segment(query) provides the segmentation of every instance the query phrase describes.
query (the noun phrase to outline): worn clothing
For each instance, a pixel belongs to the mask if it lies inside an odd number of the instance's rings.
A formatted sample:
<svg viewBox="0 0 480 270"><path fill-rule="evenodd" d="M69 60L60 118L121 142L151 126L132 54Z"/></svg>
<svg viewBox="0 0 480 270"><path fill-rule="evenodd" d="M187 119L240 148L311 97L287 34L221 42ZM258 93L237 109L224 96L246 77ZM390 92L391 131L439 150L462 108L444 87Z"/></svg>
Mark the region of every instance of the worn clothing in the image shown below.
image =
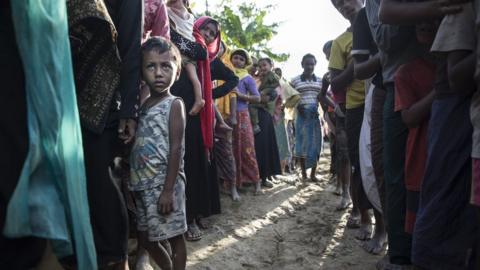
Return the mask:
<svg viewBox="0 0 480 270"><path fill-rule="evenodd" d="M474 206L480 207L480 159L474 158L472 160L472 178L471 197L471 201L470 199L471 204L476 205Z"/></svg>
<svg viewBox="0 0 480 270"><path fill-rule="evenodd" d="M372 35L377 45L382 57L382 72L384 84L394 82L394 76L399 66L408 62L420 56L424 53L422 48L418 43L415 34L415 26L409 25L393 25L380 22L378 14L381 0L367 0L365 7L367 18L371 29Z"/></svg>
<svg viewBox="0 0 480 270"><path fill-rule="evenodd" d="M265 179L270 176L281 174L280 161L278 149L273 122L273 117L266 110L262 109L258 109L259 127L260 125L261 131L255 135L255 148L257 161L259 170L259 174L261 179Z"/></svg>
<svg viewBox="0 0 480 270"><path fill-rule="evenodd" d="M419 193L424 174L427 158L427 136L428 118L422 121L415 128L409 128L406 153L405 166L405 183L407 191L407 211L405 228L408 233L412 234L419 201ZM402 66L398 69L395 80L396 87L395 98L395 111L401 111L407 109L427 96L433 89L435 70L435 65L427 60L420 58Z"/></svg>
<svg viewBox="0 0 480 270"><path fill-rule="evenodd" d="M406 193L404 173L405 163L405 153L408 130L401 118L401 112L394 112L394 97L395 95L394 84L386 84L386 97L384 105L383 118L383 140L384 144L383 153L384 177L385 185L385 215L388 226L387 231L389 238L389 248L388 253L390 258L390 262L394 264L411 264L411 236L405 232Z"/></svg>
<svg viewBox="0 0 480 270"><path fill-rule="evenodd" d="M334 40L332 44L331 52L329 62L329 69L333 69L342 71L345 70L352 60L351 52L352 48L352 42L353 36L351 31L346 31ZM349 109L358 108L364 104L365 94L364 82L360 80L354 79L352 83L347 87L346 92L346 108Z"/></svg>
<svg viewBox="0 0 480 270"><path fill-rule="evenodd" d="M176 181L174 188L174 202L173 211L167 215L161 215L158 206L158 202L163 189L163 185L161 185L148 189L136 191L133 192L136 206L136 222L138 231L144 232L148 232L148 240L152 242L166 240L182 234L187 231L185 200L185 182L181 181Z"/></svg>
<svg viewBox="0 0 480 270"><path fill-rule="evenodd" d="M235 182L236 174L236 170L235 161L233 153L232 138L232 131L222 130L223 129L218 130L218 128L215 133L215 148L214 146L215 159L217 170L217 176L221 182Z"/></svg>
<svg viewBox="0 0 480 270"><path fill-rule="evenodd" d="M144 0L144 15L143 38L144 42L148 37L161 36L165 38L170 39L170 33L168 16L167 12L167 8L164 0Z"/></svg>
<svg viewBox="0 0 480 270"><path fill-rule="evenodd" d="M260 178L255 149L255 144L253 132L248 110L245 110L237 112L237 124L234 128L233 135L233 150L235 158L236 170L236 185L241 187L243 183L254 183L258 182Z"/></svg>
<svg viewBox="0 0 480 270"><path fill-rule="evenodd" d="M362 180L359 157L359 144L361 129L363 121L364 111L364 106L362 106L354 109L347 109L346 112L345 122L345 126L347 137L347 141L349 156L350 163L352 168L351 179L350 183L351 187L352 199L354 207L357 207L361 210L367 210L373 208L365 192Z"/></svg>
<svg viewBox="0 0 480 270"><path fill-rule="evenodd" d="M361 174L361 179L363 184L363 188L368 199L370 203L377 211L382 212L379 194L373 166L371 150L372 143L371 142L371 113L372 105L373 93L375 86L372 84L368 84L369 88L366 95L364 112L360 135L359 148L359 162Z"/></svg>
<svg viewBox="0 0 480 270"><path fill-rule="evenodd" d="M435 86L436 99L433 103L428 133L428 157L420 197L420 204L415 225L412 258L414 263L424 268L441 269L469 269L466 263L475 241L478 225L471 221L475 219L473 209L469 207L469 200L472 170L471 166L472 128L470 122L464 120L469 117L470 98L459 95L449 87L446 57L450 52L460 50L471 50L475 49L474 33L474 18L472 2L463 5L462 13L445 16L438 30L432 50L440 55L440 62L437 70Z"/></svg>
<svg viewBox="0 0 480 270"><path fill-rule="evenodd" d="M372 163L380 199L381 206L383 211L385 211L385 189L384 180L383 157L383 108L385 100L386 91L379 87L377 85L373 91L372 101L371 118L371 147Z"/></svg>
<svg viewBox="0 0 480 270"><path fill-rule="evenodd" d="M255 80L249 75L247 75L247 76L240 80L237 87L239 93L246 95L260 96L260 95L257 88ZM248 104L245 100L237 99L237 110L238 112L247 110L248 108Z"/></svg>
<svg viewBox="0 0 480 270"><path fill-rule="evenodd" d="M315 167L319 158L323 140L318 111L318 106L316 103L308 105L297 105L297 111L298 111L295 124L295 149L294 156L298 158L305 158L305 168Z"/></svg>
<svg viewBox="0 0 480 270"><path fill-rule="evenodd" d="M143 107L141 110L134 144L133 145L130 158L131 174L128 187L132 191L137 191L155 188L160 185L164 185L166 180L168 165L168 161L170 154L170 135L169 128L171 105L178 98L173 96L168 96L151 107ZM185 150L183 140L181 152L181 160L176 181L185 181L184 164L183 158Z"/></svg>
<svg viewBox="0 0 480 270"><path fill-rule="evenodd" d="M300 94L300 99L297 106L305 105L318 104L318 95L320 94L322 87L322 79L318 77L313 74L311 80L307 80L302 74L292 79L290 83Z"/></svg>
<svg viewBox="0 0 480 270"><path fill-rule="evenodd" d="M475 220L475 212L469 205L469 201L471 177L471 138L472 128L467 119L469 112L470 98L460 97L452 97L441 99L436 99L432 106L428 132L428 158L421 191L420 203L413 235L412 260L415 264L428 269L470 269L465 265L472 248L478 228L476 223L471 221Z"/></svg>

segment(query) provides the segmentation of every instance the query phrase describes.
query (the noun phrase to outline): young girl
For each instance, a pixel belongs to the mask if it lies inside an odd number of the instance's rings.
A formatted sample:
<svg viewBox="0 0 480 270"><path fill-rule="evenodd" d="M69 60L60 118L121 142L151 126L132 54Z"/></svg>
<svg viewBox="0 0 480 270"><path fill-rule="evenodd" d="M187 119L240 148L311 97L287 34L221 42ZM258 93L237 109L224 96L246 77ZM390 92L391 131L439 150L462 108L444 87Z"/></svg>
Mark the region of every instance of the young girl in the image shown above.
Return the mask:
<svg viewBox="0 0 480 270"><path fill-rule="evenodd" d="M195 42L195 38L193 35L193 27L195 19L189 8L189 0L167 0L168 14L171 24L171 28L175 29L176 32L190 41ZM188 77L192 83L195 97L195 102L189 113L190 115L194 115L198 114L205 104L205 101L202 96L202 91L196 68L196 62L192 60L184 55L182 55L182 63L184 66L187 73Z"/></svg>
<svg viewBox="0 0 480 270"><path fill-rule="evenodd" d="M257 194L260 190L259 171L255 153L254 138L248 107L248 103L258 103L260 100L260 95L257 89L255 81L246 68L252 63L248 53L242 49L236 49L231 54L230 59L234 67L235 74L239 77L240 81L237 87L237 124L234 128L233 137L233 146L236 165L236 184L231 186L232 197L236 200L240 199L236 187L241 185L246 182L255 183Z"/></svg>
<svg viewBox="0 0 480 270"><path fill-rule="evenodd" d="M185 177L183 165L184 147L184 133L186 121L185 108L181 99L170 94L170 88L180 74L181 58L179 51L171 42L163 38L156 37L147 40L142 47L142 71L143 79L150 88L151 94L142 107L139 114L139 122L135 141L131 154L131 175L128 188L133 191L136 205L136 213L139 244L146 249L158 265L163 269L172 269L172 262L168 253L158 242L165 240L169 240L173 254L173 268L178 269L185 269L186 259L186 249L183 235L187 230L185 204Z"/></svg>

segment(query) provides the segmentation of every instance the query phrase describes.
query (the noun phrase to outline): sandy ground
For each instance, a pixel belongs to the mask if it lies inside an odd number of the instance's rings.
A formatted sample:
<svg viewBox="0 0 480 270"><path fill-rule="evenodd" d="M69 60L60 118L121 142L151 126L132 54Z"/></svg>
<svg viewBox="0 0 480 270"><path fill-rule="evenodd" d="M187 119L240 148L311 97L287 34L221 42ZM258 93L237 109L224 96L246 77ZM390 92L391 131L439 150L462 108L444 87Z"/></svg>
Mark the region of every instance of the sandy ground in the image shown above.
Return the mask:
<svg viewBox="0 0 480 270"><path fill-rule="evenodd" d="M364 270L375 269L375 264L383 255L370 255L361 248L363 242L354 238L355 231L345 227L349 210L343 211L334 210L341 199L331 192L333 188L328 182L329 175L328 170L330 161L328 150L321 158L317 176L321 182L301 184L294 174L285 176L275 184L274 188L264 190L264 195L253 196L253 187L248 187L240 192L241 202L233 202L228 195L222 195L222 214L205 219L210 225L210 229L206 230L203 239L197 242L187 242L188 253L187 270L269 269L309 269Z"/></svg>
<svg viewBox="0 0 480 270"><path fill-rule="evenodd" d="M317 176L322 180L318 183L312 183L302 184L296 181L296 175L290 175L284 180L276 184L274 188L266 190L263 195L253 196L253 186L241 193L242 198L241 202L234 202L226 195L222 196L223 214L206 219L212 225L201 241L188 243L188 257L187 268L200 270L227 269L354 269L362 270L375 269L375 263L382 257L368 254L361 247L362 242L354 238L355 230L346 229L346 219L349 211L335 211L340 198L331 192L332 186L328 184L328 176L329 160L327 152L320 162L320 168Z"/></svg>

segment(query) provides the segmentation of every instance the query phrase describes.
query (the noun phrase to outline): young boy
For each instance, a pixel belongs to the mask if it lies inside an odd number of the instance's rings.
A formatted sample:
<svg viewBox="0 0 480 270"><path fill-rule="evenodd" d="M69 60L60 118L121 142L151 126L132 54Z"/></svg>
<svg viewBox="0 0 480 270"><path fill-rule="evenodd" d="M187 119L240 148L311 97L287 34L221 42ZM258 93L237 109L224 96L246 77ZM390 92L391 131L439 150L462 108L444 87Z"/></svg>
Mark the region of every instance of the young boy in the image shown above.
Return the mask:
<svg viewBox="0 0 480 270"><path fill-rule="evenodd" d="M147 40L142 47L142 77L151 90L151 95L145 102L140 111L138 130L131 154L131 177L129 183L129 189L133 191L136 204L136 213L139 244L144 247L159 266L163 269L185 269L186 263L186 247L183 235L187 230L185 204L185 177L183 165L184 145L184 134L186 118L184 105L182 100L170 94L169 89L180 74L181 58L179 51L170 41L159 37ZM173 267L169 254L158 242L168 240L172 248Z"/></svg>
<svg viewBox="0 0 480 270"><path fill-rule="evenodd" d="M357 234L357 239L364 240L371 238L371 220L368 211L371 207L367 197L363 188L359 163L359 140L361 127L363 120L365 93L364 81L354 79L353 61L351 57L352 41L352 32L351 27L348 30L334 40L332 46L329 64L332 79L331 84L334 91L340 89L346 89L345 120L345 127L347 135L349 158L352 166L351 181L352 189L353 209L347 225L351 228L361 227ZM352 24L363 5L361 0L331 0L337 10ZM347 188L345 186L344 194Z"/></svg>
<svg viewBox="0 0 480 270"><path fill-rule="evenodd" d="M421 185L423 179L427 157L427 131L430 112L434 96L433 88L434 84L435 68L434 60L430 54L426 54L421 57L414 60L400 67L397 71L395 79L395 111L400 111L403 121L407 126L409 130L407 141L405 165L405 181L407 193L406 195L407 207L405 229L407 233L412 234L419 202ZM416 26L416 32L417 40L428 50L433 42L437 26L433 23L423 23Z"/></svg>

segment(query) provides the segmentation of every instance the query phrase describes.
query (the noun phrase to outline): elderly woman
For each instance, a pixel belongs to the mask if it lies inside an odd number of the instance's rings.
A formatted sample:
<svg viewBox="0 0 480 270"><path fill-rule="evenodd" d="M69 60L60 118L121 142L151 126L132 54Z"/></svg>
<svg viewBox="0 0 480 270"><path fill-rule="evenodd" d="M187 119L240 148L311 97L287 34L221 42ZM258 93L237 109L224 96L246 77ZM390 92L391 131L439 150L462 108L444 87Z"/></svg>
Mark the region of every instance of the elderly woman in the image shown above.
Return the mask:
<svg viewBox="0 0 480 270"><path fill-rule="evenodd" d="M201 240L202 234L199 228L200 218L220 213L219 190L215 166L212 160L214 111L213 106L213 99L224 96L238 85L238 77L217 58L221 43L220 26L217 21L204 15L195 21L194 28L194 33L197 43L182 38L172 26L170 32L172 41L180 48L182 54L196 60L199 73L205 75L200 78L206 107L197 115L187 115L187 121L185 135L185 169L187 180L186 196L187 200L186 204L188 229L186 236L189 241ZM180 78L171 88L171 93L184 99L187 112L191 109L195 100L193 93L193 86L186 73L182 71ZM212 80L222 80L226 82L217 88L212 87Z"/></svg>

